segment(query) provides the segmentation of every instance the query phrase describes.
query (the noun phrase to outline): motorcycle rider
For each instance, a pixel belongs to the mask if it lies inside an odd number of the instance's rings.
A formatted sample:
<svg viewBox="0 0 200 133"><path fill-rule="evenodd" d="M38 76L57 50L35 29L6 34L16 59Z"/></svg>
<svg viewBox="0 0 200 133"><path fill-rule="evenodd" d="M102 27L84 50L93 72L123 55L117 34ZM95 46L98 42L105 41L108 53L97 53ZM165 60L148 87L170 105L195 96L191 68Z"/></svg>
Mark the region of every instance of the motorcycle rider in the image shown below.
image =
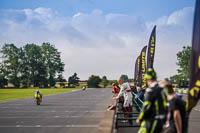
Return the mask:
<svg viewBox="0 0 200 133"><path fill-rule="evenodd" d="M85 91L86 90L86 86L83 86L82 89L82 91Z"/></svg>
<svg viewBox="0 0 200 133"><path fill-rule="evenodd" d="M44 96L40 93L39 88L35 93L35 98L40 98L42 102L42 96Z"/></svg>
<svg viewBox="0 0 200 133"><path fill-rule="evenodd" d="M165 90L158 85L156 73L152 68L149 68L146 73L145 76L147 83L147 84L149 88L146 89L144 97L144 101L142 111L139 116L136 122L141 124L140 128L138 132L139 133L158 133L162 131L163 126L165 123L167 111L167 99Z"/></svg>

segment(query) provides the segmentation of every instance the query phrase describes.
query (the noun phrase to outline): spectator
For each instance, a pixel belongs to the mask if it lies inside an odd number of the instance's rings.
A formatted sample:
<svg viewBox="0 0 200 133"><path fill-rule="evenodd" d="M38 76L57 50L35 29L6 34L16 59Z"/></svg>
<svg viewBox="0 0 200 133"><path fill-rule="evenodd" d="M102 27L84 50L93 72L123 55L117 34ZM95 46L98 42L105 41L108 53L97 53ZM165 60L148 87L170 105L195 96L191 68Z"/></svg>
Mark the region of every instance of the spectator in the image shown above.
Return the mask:
<svg viewBox="0 0 200 133"><path fill-rule="evenodd" d="M169 84L169 80L168 79L164 79L164 80L159 82L159 86L162 88L167 88L165 87Z"/></svg>
<svg viewBox="0 0 200 133"><path fill-rule="evenodd" d="M115 94L114 95L113 97L117 96L119 94L120 88L116 83L113 83L112 85L113 87L113 91L111 91ZM107 110L115 110L116 108L116 106L115 105L111 105L110 107L109 105ZM123 97L122 95L119 99L119 102L122 103L123 103Z"/></svg>
<svg viewBox="0 0 200 133"><path fill-rule="evenodd" d="M164 133L185 133L185 126L186 122L185 117L186 114L185 105L186 104L184 100L180 97L176 95L173 88L171 84L169 84L166 86L168 93L167 97L169 104L169 126L165 129Z"/></svg>
<svg viewBox="0 0 200 133"><path fill-rule="evenodd" d="M115 83L112 84L113 88L113 91L111 91L115 94L118 94L120 90L119 86Z"/></svg>
<svg viewBox="0 0 200 133"><path fill-rule="evenodd" d="M144 97L144 90L143 90L139 87L137 87L137 89L138 95L137 93L136 99L139 99L143 101Z"/></svg>
<svg viewBox="0 0 200 133"><path fill-rule="evenodd" d="M124 97L123 110L125 112L129 112L131 111L132 101L133 96L132 95L132 91L128 82L128 76L126 75L121 75L118 81L119 84L121 89L120 90L120 91L117 97L115 97L115 99L119 99L122 95ZM126 114L125 117L129 117L129 114Z"/></svg>

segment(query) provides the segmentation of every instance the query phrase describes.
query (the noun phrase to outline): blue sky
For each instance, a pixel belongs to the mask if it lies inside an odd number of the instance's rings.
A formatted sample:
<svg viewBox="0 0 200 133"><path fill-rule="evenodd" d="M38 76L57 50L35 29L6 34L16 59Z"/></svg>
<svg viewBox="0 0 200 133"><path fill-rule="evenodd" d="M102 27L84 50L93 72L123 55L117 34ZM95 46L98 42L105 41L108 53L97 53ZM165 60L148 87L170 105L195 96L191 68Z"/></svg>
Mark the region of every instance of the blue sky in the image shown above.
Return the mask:
<svg viewBox="0 0 200 133"><path fill-rule="evenodd" d="M1 0L0 3L0 8L3 9L22 9L27 8L34 9L38 7L43 7L50 8L57 11L61 14L65 16L71 16L78 12L88 13L95 9L99 9L103 11L105 14L110 13L121 13L125 14L132 15L140 16L147 20L152 20L164 15L168 15L174 11L181 9L185 7L193 7L194 5L194 0Z"/></svg>
<svg viewBox="0 0 200 133"><path fill-rule="evenodd" d="M157 40L154 66L158 74L158 78L161 79L171 76L177 73L176 58L176 53L181 50L184 45L191 45L192 29L194 9L194 4L195 0L0 0L0 48L6 43L13 43L20 47L28 43L35 43L40 45L43 42L49 42L55 45L61 53L62 60L66 63L64 77L66 78L77 72L81 79L86 79L92 74L100 75L101 76L105 75L110 79L116 79L122 74L126 74L131 78L133 78L134 68L135 61L141 50L144 45L147 45L152 28L157 24Z"/></svg>

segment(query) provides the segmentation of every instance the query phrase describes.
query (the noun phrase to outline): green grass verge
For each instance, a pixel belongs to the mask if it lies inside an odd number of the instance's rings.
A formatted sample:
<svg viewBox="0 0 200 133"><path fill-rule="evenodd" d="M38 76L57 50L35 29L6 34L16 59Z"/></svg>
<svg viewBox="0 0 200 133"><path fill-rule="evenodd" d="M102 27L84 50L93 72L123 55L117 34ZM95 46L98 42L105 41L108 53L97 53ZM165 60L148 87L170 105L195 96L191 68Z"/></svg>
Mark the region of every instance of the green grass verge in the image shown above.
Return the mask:
<svg viewBox="0 0 200 133"><path fill-rule="evenodd" d="M15 100L21 99L30 98L34 97L34 93L35 93L37 89L0 89L0 102ZM65 89L61 88L57 88L55 89L40 89L40 92L44 95L60 94L62 93L71 92L73 90L77 90L77 88L67 88Z"/></svg>

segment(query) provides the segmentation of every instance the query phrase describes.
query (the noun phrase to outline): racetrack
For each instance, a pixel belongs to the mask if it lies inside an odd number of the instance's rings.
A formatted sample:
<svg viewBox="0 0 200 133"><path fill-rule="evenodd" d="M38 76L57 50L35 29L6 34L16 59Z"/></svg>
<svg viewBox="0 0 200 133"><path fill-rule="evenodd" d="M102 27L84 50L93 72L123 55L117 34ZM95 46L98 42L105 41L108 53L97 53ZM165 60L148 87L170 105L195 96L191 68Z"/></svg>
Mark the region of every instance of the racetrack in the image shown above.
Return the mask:
<svg viewBox="0 0 200 133"><path fill-rule="evenodd" d="M27 99L0 103L0 133L95 133L99 125L99 123L110 101L112 96L111 89L106 89L101 88L97 89L89 89L85 91L75 91L68 93L60 94L56 95L44 96L44 98L41 106L37 106L33 99Z"/></svg>

